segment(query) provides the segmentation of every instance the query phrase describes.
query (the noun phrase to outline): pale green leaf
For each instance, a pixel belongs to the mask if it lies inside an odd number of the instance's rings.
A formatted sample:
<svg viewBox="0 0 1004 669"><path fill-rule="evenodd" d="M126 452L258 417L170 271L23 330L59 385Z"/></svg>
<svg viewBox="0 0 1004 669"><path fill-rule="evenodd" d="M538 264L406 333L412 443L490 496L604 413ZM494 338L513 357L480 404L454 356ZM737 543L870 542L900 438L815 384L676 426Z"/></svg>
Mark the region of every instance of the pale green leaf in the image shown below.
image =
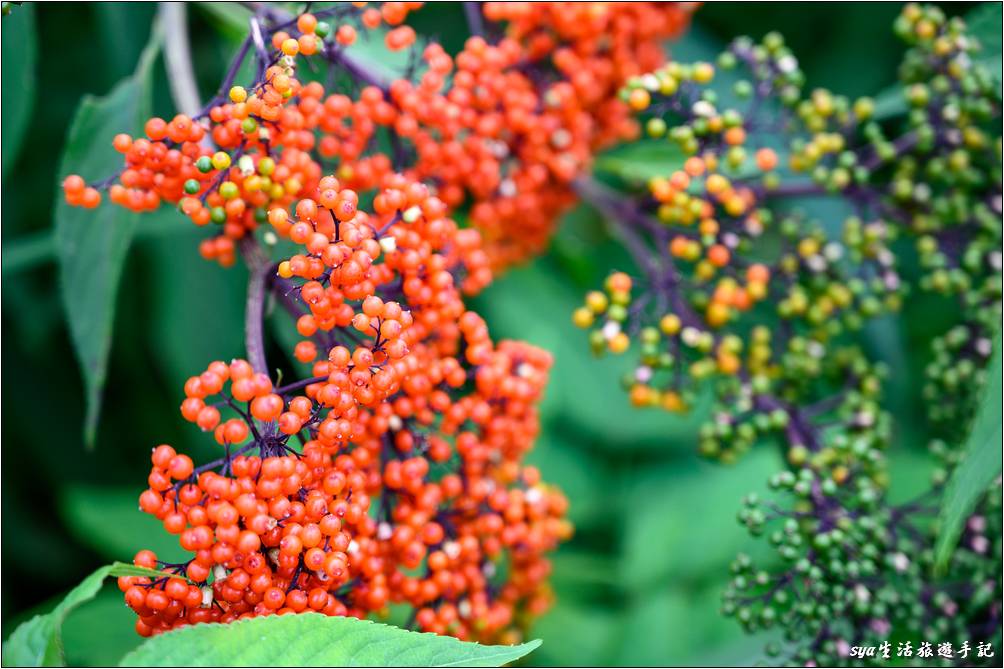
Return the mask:
<svg viewBox="0 0 1004 669"><path fill-rule="evenodd" d="M667 177L672 173L682 168L686 157L675 141L667 139L641 141L619 147L601 155L596 159L595 168L600 173L610 173L631 184L643 184L655 177Z"/></svg>
<svg viewBox="0 0 1004 669"><path fill-rule="evenodd" d="M227 624L199 624L152 637L123 659L119 666L360 666L497 667L520 658L540 645L540 640L514 646L487 646L427 633L419 633L352 617L328 617L314 612L292 615L260 617Z"/></svg>
<svg viewBox="0 0 1004 669"><path fill-rule="evenodd" d="M93 598L100 589L104 578L109 575L112 566L105 566L95 571L70 592L52 612L37 616L16 628L3 647L3 664L21 666L64 666L65 662L61 636L61 625L66 616L76 607Z"/></svg>
<svg viewBox="0 0 1004 669"><path fill-rule="evenodd" d="M68 319L71 337L85 380L87 407L84 428L84 441L89 446L93 446L110 349L118 284L136 223L137 215L106 201L95 210L71 207L64 201L60 187L57 196L55 244L60 263L61 295ZM110 147L116 133L139 131L150 111L152 64L159 47L159 34L157 30L144 53L135 74L121 82L104 98L85 97L78 108L72 124L59 171L60 179L67 174L80 174L87 180L101 180L115 173L121 166L121 156Z"/></svg>
<svg viewBox="0 0 1004 669"><path fill-rule="evenodd" d="M28 621L18 626L3 645L3 665L8 666L66 666L62 637L62 624L71 611L94 598L101 588L105 578L109 576L146 576L155 578L170 575L159 571L117 562L96 570L72 590L66 596L50 613L37 615Z"/></svg>
<svg viewBox="0 0 1004 669"><path fill-rule="evenodd" d="M61 517L74 536L102 556L109 559L130 559L141 549L150 549L162 559L170 561L181 561L186 554L180 547L177 536L165 532L160 521L153 517L140 511L138 507L139 488L134 487L84 484L74 483L64 488L59 495L59 509Z"/></svg>
<svg viewBox="0 0 1004 669"><path fill-rule="evenodd" d="M30 121L35 95L36 82L35 69L37 57L37 39L35 27L34 7L30 4L11 7L11 14L2 18L2 78L4 85L4 101L2 117L2 161L5 166L4 175L13 174L13 162L17 156Z"/></svg>
<svg viewBox="0 0 1004 669"><path fill-rule="evenodd" d="M1001 448L1004 437L1002 430L1002 364L1001 338L999 334L994 345L994 352L987 371L988 376L979 407L965 446L965 455L953 472L946 489L939 516L939 533L935 551L936 565L942 569L946 566L957 543L966 520L992 483L1002 472Z"/></svg>

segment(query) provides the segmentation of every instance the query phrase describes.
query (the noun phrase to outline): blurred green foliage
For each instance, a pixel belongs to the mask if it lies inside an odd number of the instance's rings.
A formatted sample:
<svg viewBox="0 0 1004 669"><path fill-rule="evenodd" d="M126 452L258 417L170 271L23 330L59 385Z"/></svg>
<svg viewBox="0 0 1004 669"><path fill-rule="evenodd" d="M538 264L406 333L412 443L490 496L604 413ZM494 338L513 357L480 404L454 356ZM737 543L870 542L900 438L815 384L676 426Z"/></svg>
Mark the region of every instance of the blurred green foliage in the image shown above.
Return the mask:
<svg viewBox="0 0 1004 669"><path fill-rule="evenodd" d="M228 359L242 352L243 269L224 270L197 257L198 230L170 211L141 219L122 274L96 450L87 452L81 431L86 399L60 297L53 237L58 171L68 129L82 95L104 95L134 70L151 30L155 6L123 3L25 3L3 20L3 198L2 404L3 637L35 611L46 608L101 563L129 559L139 547L153 547L169 556L173 541L136 508L152 446L166 441L202 460L212 454L215 445L177 415L184 379L213 359ZM566 218L548 256L503 276L472 306L484 314L496 338L522 338L554 352L555 364L545 406L543 432L531 460L568 493L578 533L553 559L557 605L532 631L546 643L528 659L534 664L748 664L759 658L764 639L747 637L716 612L731 557L750 544L734 517L741 496L761 488L780 460L773 451L755 452L729 469L698 460L692 436L699 419L634 411L618 388L622 367L617 359L590 360L584 336L570 324L570 312L610 269L628 265L622 250L607 239L595 215L581 206ZM893 80L902 47L889 35L897 4L712 3L698 11L692 31L670 50L680 59L708 58L729 38L779 29L799 56L810 82L852 95L875 94ZM910 299L904 319L879 321L870 331L871 348L894 367L890 391L900 427L893 457L893 496L904 499L926 481L919 389L906 370L922 368L928 335L942 327L937 300ZM65 639L71 665L113 663L137 644L132 618L113 586L67 617ZM204 97L214 92L239 36L215 10L189 12L196 70ZM459 50L467 30L458 3L427 6L411 21L418 31L438 37L449 51ZM154 64L152 109L163 116L172 112L160 61ZM280 344L273 342L269 359L293 372ZM951 5L947 11L963 14L968 6ZM639 169L659 169L647 161Z"/></svg>

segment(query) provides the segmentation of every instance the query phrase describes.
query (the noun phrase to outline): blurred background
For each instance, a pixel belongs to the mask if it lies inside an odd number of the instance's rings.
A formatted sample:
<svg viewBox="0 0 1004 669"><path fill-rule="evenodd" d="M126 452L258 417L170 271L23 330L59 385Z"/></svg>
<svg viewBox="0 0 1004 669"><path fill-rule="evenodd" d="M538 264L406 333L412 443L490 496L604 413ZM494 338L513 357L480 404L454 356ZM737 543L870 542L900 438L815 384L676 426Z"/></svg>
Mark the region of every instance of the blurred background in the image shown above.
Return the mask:
<svg viewBox="0 0 1004 669"><path fill-rule="evenodd" d="M154 444L167 443L206 460L216 445L178 415L184 380L213 360L242 355L244 272L241 268L225 270L199 259L195 246L203 233L172 212L141 220L125 267L118 301L104 405L94 450L87 451L81 436L85 395L60 299L52 231L60 162L69 123L83 94L103 95L134 69L157 11L154 4L98 3L24 3L2 19L3 99L32 96L27 116L2 115L2 634L5 639L19 622L50 607L87 573L114 559L127 561L143 546L169 556L175 540L136 508ZM776 452L760 448L730 468L699 460L693 434L701 412L685 418L631 409L619 384L627 359L591 360L584 334L571 326L570 313L612 268L628 266L624 253L608 241L593 213L583 207L565 217L550 254L499 279L472 306L486 317L496 338L522 338L552 351L556 361L544 408L543 433L530 460L568 494L577 533L553 558L557 604L531 631L546 643L528 659L530 664L748 664L758 660L767 637L745 637L736 624L718 615L719 595L736 552L762 550L734 520L742 495L765 488L765 479L782 465ZM891 35L891 23L901 6L893 3L710 3L697 11L692 30L669 50L679 59L712 59L722 45L736 35L781 31L799 57L809 82L850 95L876 94L892 82L902 47ZM922 415L917 375L925 359L928 333L940 328L939 317L919 300L911 300L906 319L877 322L867 333L869 347L893 366L889 395L900 426L892 454L894 498L906 498L925 485L928 467L923 435L914 433ZM114 663L139 640L120 594L110 582L99 597L70 615L64 634L70 664ZM188 10L193 54L202 96L212 95L242 34L221 16L225 9L207 3ZM448 51L458 51L467 33L459 3L435 3L408 20L420 33L437 35ZM174 114L162 65L158 59L153 110L164 117ZM14 67L30 58L28 82L17 81ZM953 15L968 11L964 3L946 8ZM276 345L269 360L284 360Z"/></svg>

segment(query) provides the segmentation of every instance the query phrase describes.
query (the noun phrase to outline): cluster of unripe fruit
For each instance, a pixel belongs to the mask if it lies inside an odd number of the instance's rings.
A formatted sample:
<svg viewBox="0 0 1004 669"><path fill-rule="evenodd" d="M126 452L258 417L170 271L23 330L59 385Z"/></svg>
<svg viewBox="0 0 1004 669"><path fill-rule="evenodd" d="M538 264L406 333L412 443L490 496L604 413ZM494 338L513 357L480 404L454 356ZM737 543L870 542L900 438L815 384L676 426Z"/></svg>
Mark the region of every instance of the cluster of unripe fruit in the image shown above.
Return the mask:
<svg viewBox="0 0 1004 669"><path fill-rule="evenodd" d="M999 85L979 58L980 45L959 19L948 19L938 8L907 5L894 29L909 45L900 73L904 110L898 119L875 119L876 106L870 98L851 100L819 88L805 95L797 61L779 35L737 40L713 63L669 64L629 81L621 96L638 114L650 138L676 144L684 154L679 170L649 180L645 194L617 196L597 182L581 189L606 211L637 264L637 277L618 270L572 316L589 334L593 352L638 355L638 363L624 381L632 403L680 412L710 391L716 401L698 439L701 453L727 462L767 441L781 446L787 468L770 480L770 500L749 496L737 518L754 536L767 536L779 559L762 566L745 554L736 560L722 609L751 631L781 626L785 642L770 649L783 663L848 663L850 647L878 645L892 634L954 642L976 639L1000 643L1000 481L987 492L943 574L934 569L937 501L983 387L994 336L1001 329L1001 109ZM875 316L899 312L909 291L930 291L956 301L954 325L932 341L934 355L924 371L933 450L944 464L934 472L932 492L912 502L894 505L886 498L891 475L884 456L898 429L881 395L886 366L871 361L859 332ZM813 219L813 197L842 197L852 213L831 221ZM737 71L730 86L717 85L718 70ZM797 197L807 215L790 206Z"/></svg>

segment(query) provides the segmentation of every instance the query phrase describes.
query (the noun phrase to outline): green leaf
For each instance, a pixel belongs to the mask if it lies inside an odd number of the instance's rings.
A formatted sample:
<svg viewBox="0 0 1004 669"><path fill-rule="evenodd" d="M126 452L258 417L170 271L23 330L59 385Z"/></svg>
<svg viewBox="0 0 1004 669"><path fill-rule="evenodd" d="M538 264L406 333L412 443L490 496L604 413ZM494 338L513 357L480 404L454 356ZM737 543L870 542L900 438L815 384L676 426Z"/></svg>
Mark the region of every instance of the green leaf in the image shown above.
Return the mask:
<svg viewBox="0 0 1004 669"><path fill-rule="evenodd" d="M143 576L158 577L170 575L159 571L117 562L96 570L72 590L66 596L50 613L38 615L17 627L3 646L3 665L8 666L65 666L65 656L62 639L62 624L71 611L94 598L101 588L105 578L109 576Z"/></svg>
<svg viewBox="0 0 1004 669"><path fill-rule="evenodd" d="M533 633L549 641L541 650L530 658L530 663L542 666L578 666L583 667L609 665L612 661L612 654L618 643L619 620L615 612L606 606L587 606L573 602L568 598L559 598L552 610L536 621L533 627Z"/></svg>
<svg viewBox="0 0 1004 669"><path fill-rule="evenodd" d="M37 616L16 628L3 647L3 665L30 666L64 666L65 662L61 636L61 625L68 614L76 607L94 597L100 589L104 578L110 573L111 567L105 566L95 571L69 593L59 605L50 613Z"/></svg>
<svg viewBox="0 0 1004 669"><path fill-rule="evenodd" d="M195 8L202 11L210 22L214 24L219 31L229 38L236 40L240 40L247 36L249 29L249 21L253 14L245 7L237 3L227 2L201 2L193 4Z"/></svg>
<svg viewBox="0 0 1004 669"><path fill-rule="evenodd" d="M328 617L314 612L294 615L272 616L243 620L228 624L202 624L180 629L151 638L121 660L120 666L412 666L438 667L461 666L498 667L522 657L540 645L538 640L515 646L486 646L428 633L419 633L352 617Z"/></svg>
<svg viewBox="0 0 1004 669"><path fill-rule="evenodd" d="M98 55L108 76L115 79L129 75L131 67L140 57L149 37L157 7L154 3L135 5L121 3L97 3L92 6L97 26L96 38L106 43L115 43L115 49L102 50Z"/></svg>
<svg viewBox="0 0 1004 669"><path fill-rule="evenodd" d="M686 156L674 141L667 139L661 140L645 140L618 147L603 154L596 159L595 168L598 172L608 172L631 184L644 184L654 177L667 177L673 172L682 168Z"/></svg>
<svg viewBox="0 0 1004 669"><path fill-rule="evenodd" d="M693 582L710 575L725 573L737 552L752 549L747 531L737 522L735 514L742 496L751 489L763 485L779 465L777 450L767 443L744 455L735 465L727 467L707 462L672 462L633 473L626 507L629 511L625 525L619 570L623 586L634 593L644 592L659 584L675 580Z"/></svg>
<svg viewBox="0 0 1004 669"><path fill-rule="evenodd" d="M578 444L567 441L561 431L547 427L541 434L526 460L526 464L536 466L545 476L547 482L560 488L567 498L576 502L570 505L568 513L569 519L578 527L608 522L610 483L606 463L595 455L585 450Z"/></svg>
<svg viewBox="0 0 1004 669"><path fill-rule="evenodd" d="M172 221L177 231L169 237L155 239L139 246L148 265L151 281L151 294L156 306L147 325L147 335L158 351L155 364L168 385L170 396L180 402L183 398L182 386L188 377L201 372L210 361L244 357L243 340L234 334L242 332L247 274L244 267L223 268L202 258L197 251L199 241L207 235L207 231L191 224L184 215L172 210L162 210L158 216ZM216 445L196 428L185 432L193 435L193 442ZM205 323L212 323L214 327L206 328ZM151 221L143 221L144 228ZM177 318L182 312L186 318Z"/></svg>
<svg viewBox="0 0 1004 669"><path fill-rule="evenodd" d="M953 472L946 489L939 516L939 530L935 553L936 567L943 570L947 565L961 533L965 521L994 480L1001 474L1002 466L1001 454L1002 432L1002 364L1001 336L999 332L994 344L994 352L987 370L988 374L983 396L965 446L965 454Z"/></svg>
<svg viewBox="0 0 1004 669"><path fill-rule="evenodd" d="M24 136L29 125L35 96L36 81L35 68L37 57L37 41L33 6L26 4L13 7L11 14L2 18L2 77L6 94L2 117L2 147L0 155L5 166L4 175L13 173L13 162L17 157Z"/></svg>
<svg viewBox="0 0 1004 669"><path fill-rule="evenodd" d="M93 446L111 342L117 289L138 215L106 201L98 209L92 210L68 206L58 188L56 215L56 247L60 262L61 296L68 318L71 336L82 370L85 383L87 406L84 428L84 442L89 447ZM120 132L138 132L149 115L151 104L151 67L159 47L159 31L155 30L154 36L144 52L135 74L121 82L104 98L85 97L78 108L71 126L59 173L61 179L68 174L81 174L86 180L100 180L116 172L121 166L121 156L110 147L114 135Z"/></svg>
<svg viewBox="0 0 1004 669"><path fill-rule="evenodd" d="M992 78L996 83L999 94L1002 81L1002 5L998 2L986 2L978 6L969 12L965 18L970 34L980 40L981 50L974 60L987 68Z"/></svg>
<svg viewBox="0 0 1004 669"><path fill-rule="evenodd" d="M168 561L181 561L185 554L179 545L177 537L166 532L159 520L138 510L138 488L102 485L71 484L63 490L59 498L59 509L66 526L75 537L104 557L111 559L131 559L137 551L146 548L155 552L159 558Z"/></svg>
<svg viewBox="0 0 1004 669"><path fill-rule="evenodd" d="M113 667L127 653L136 648L145 639L135 632L136 613L123 603L123 594L114 584L107 582L94 599L82 605L67 616L62 628L62 634L66 655L66 661L69 666L94 667Z"/></svg>

